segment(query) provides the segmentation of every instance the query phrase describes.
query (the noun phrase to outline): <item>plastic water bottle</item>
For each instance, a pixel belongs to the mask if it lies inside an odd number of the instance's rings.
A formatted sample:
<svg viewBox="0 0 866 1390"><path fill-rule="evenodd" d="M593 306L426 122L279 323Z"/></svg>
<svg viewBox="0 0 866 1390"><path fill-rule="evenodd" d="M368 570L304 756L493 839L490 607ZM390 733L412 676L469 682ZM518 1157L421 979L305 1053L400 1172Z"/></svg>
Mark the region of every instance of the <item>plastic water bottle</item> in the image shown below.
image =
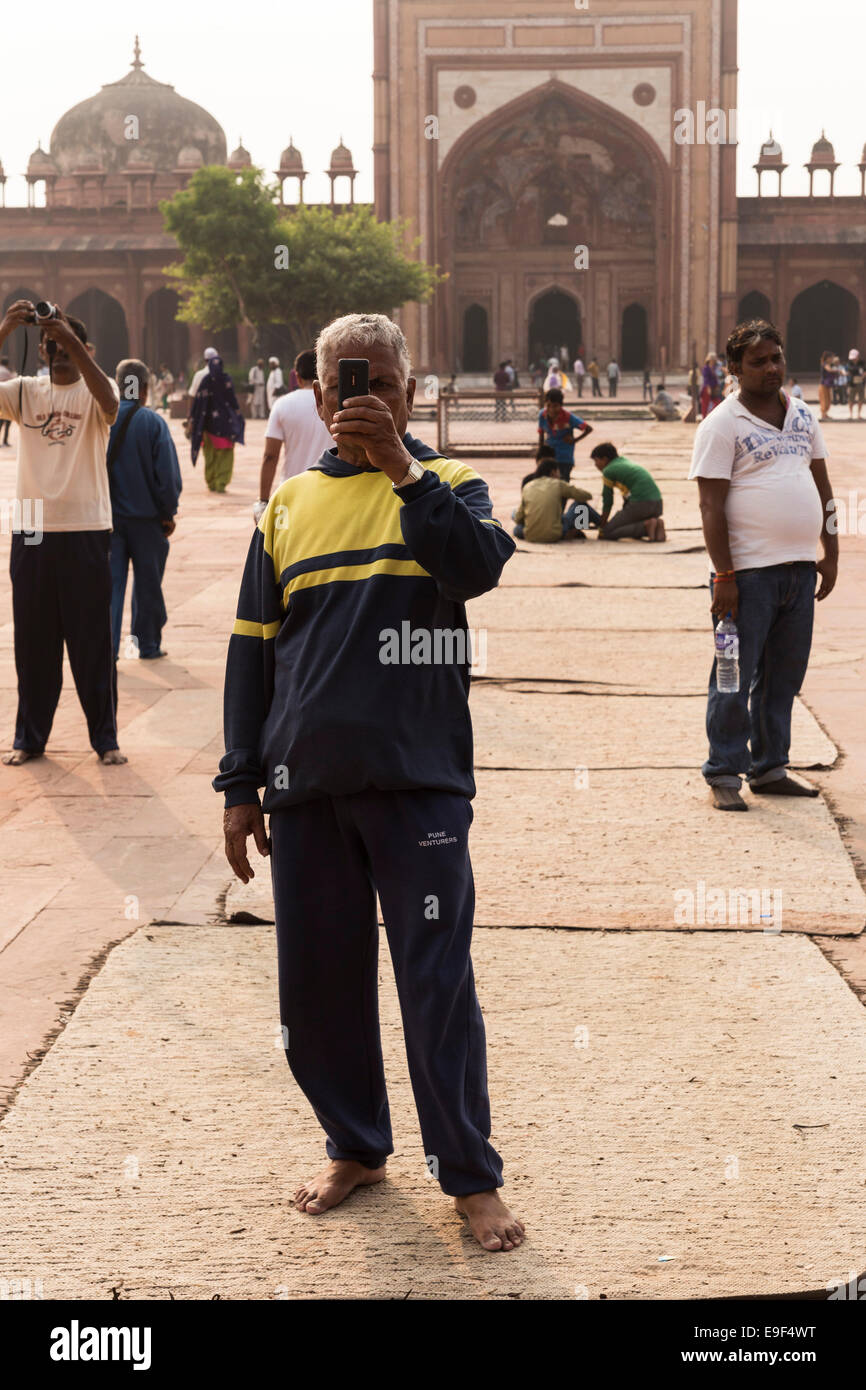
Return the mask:
<svg viewBox="0 0 866 1390"><path fill-rule="evenodd" d="M740 680L739 657L739 641L737 627L728 614L718 624L715 631L716 673L716 683L718 691L722 693L735 693L739 691Z"/></svg>

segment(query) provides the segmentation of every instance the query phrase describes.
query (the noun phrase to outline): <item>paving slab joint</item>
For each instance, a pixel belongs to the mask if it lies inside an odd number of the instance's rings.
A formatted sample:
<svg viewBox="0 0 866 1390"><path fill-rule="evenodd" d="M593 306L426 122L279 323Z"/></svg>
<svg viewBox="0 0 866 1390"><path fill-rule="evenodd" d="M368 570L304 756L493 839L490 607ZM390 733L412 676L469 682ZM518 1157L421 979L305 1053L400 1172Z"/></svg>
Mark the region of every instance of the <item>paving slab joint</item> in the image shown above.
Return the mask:
<svg viewBox="0 0 866 1390"><path fill-rule="evenodd" d="M114 948L141 929L140 923L131 932L108 943L91 957L69 996L58 1004L59 1017L56 1025L45 1034L38 1048L27 1052L27 1060L13 1084L0 1098L0 1122L13 1106L18 1093L28 1078L39 1066L63 1032L84 996L91 982L100 972Z"/></svg>

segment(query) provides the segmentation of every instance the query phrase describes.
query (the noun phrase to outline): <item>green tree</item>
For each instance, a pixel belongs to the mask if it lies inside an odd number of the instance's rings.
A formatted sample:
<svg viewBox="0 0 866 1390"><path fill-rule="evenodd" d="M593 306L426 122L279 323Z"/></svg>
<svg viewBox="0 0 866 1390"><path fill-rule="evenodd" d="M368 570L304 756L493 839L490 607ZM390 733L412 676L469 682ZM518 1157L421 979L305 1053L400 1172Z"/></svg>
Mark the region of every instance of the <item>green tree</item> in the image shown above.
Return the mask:
<svg viewBox="0 0 866 1390"><path fill-rule="evenodd" d="M437 269L410 257L420 242L410 240L406 222L379 222L370 208L360 207L336 213L325 207L299 206L290 210L277 205L260 169L245 169L238 174L221 166L210 166L197 171L187 188L161 204L166 228L177 240L184 259L165 270L177 283L181 304L179 317L215 331L243 323L252 330L257 343L260 327L270 324L285 326L297 351L313 341L321 326L335 317L348 312L387 312L409 301L428 302L442 278Z"/></svg>
<svg viewBox="0 0 866 1390"><path fill-rule="evenodd" d="M437 269L407 256L404 246L415 252L420 242L409 240L406 222L379 222L369 207L360 207L334 214L328 208L300 206L286 217L282 229L288 252L288 267L275 276L275 303L279 310L272 322L284 323L298 349L313 341L319 329L330 320L345 313L387 313L409 301L428 302L442 278Z"/></svg>
<svg viewBox="0 0 866 1390"><path fill-rule="evenodd" d="M176 281L181 303L179 318L216 331L242 323L256 332L258 323L269 321L273 298L274 247L281 239L279 210L259 170L248 168L238 173L220 165L198 169L186 189L160 204L165 226L178 242L184 260L167 267L165 272Z"/></svg>

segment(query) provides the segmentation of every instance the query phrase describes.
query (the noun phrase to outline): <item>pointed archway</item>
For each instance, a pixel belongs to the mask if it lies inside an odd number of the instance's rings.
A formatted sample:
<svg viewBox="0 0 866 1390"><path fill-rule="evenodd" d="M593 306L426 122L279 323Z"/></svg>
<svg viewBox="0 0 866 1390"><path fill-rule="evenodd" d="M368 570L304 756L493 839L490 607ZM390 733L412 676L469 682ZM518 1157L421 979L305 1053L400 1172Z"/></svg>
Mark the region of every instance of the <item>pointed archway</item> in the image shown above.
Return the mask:
<svg viewBox="0 0 866 1390"><path fill-rule="evenodd" d="M566 346L568 363L574 362L582 341L582 324L579 304L574 297L560 288L556 287L547 290L537 296L531 304L527 345L527 361L547 360L551 357L560 358L561 348Z"/></svg>
<svg viewBox="0 0 866 1390"><path fill-rule="evenodd" d="M489 327L487 310L481 304L473 303L465 309L463 317L463 348L462 355L463 371L477 373L488 372L490 368Z"/></svg>
<svg viewBox="0 0 866 1390"><path fill-rule="evenodd" d="M109 375L113 377L118 362L129 356L129 336L125 311L119 301L95 286L79 294L66 308L66 312L82 320L87 330L88 338L95 348L94 356L99 365Z"/></svg>
<svg viewBox="0 0 866 1390"><path fill-rule="evenodd" d="M148 296L144 308L144 360L156 374L164 363L175 374L184 374L189 357L189 333L187 323L178 320L179 298L176 291L169 287L162 287Z"/></svg>
<svg viewBox="0 0 866 1390"><path fill-rule="evenodd" d="M534 356L530 320L541 289L577 287L582 303L580 334L595 351L611 356L619 352L621 329L618 308L627 284L647 285L648 331L657 342L674 342L678 333L678 299L670 290L671 171L659 146L645 130L620 111L553 77L475 122L450 148L432 185L433 258L448 275L437 295L434 351L439 362L452 360L461 345L462 319L457 306L474 301L481 286L495 308L492 326L497 353ZM589 255L589 265L578 264L578 248Z"/></svg>
<svg viewBox="0 0 866 1390"><path fill-rule="evenodd" d="M828 349L845 360L851 348L857 346L860 329L860 305L854 294L832 281L824 280L798 293L792 304L788 326L786 347L789 366L793 372L801 374L818 371L821 354Z"/></svg>
<svg viewBox="0 0 866 1390"><path fill-rule="evenodd" d="M623 371L641 371L650 365L649 358L649 341L648 318L646 309L641 303L631 303L624 309L622 319L620 365Z"/></svg>
<svg viewBox="0 0 866 1390"><path fill-rule="evenodd" d="M771 304L769 298L759 290L752 290L740 299L738 310L738 321L742 323L752 319L759 319L770 320L771 314Z"/></svg>

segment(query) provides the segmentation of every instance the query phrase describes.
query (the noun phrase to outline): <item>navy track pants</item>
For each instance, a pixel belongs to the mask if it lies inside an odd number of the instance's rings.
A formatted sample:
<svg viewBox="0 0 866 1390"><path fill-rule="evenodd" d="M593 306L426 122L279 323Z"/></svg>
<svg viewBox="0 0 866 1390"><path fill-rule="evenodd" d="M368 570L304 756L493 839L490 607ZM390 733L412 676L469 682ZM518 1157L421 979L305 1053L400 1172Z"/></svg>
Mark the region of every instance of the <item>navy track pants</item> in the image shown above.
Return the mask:
<svg viewBox="0 0 866 1390"><path fill-rule="evenodd" d="M13 533L10 558L12 588L15 656L18 681L18 703L14 747L38 754L45 750L61 691L64 640L78 696L86 717L91 745L99 755L118 746L116 729L117 679L112 647L110 607L111 583L109 564L110 531L106 531L44 532L39 544L26 545L24 533Z"/></svg>
<svg viewBox="0 0 866 1390"><path fill-rule="evenodd" d="M270 813L281 1018L290 1068L327 1134L327 1155L379 1168L393 1149L379 1029L377 891L380 899L398 991L410 1075L422 1133L427 1170L449 1195L466 1195L502 1186L502 1161L491 1145L484 1025L475 990L470 951L475 893L467 844L473 809L466 797L442 791L367 791L346 796L322 798Z"/></svg>

